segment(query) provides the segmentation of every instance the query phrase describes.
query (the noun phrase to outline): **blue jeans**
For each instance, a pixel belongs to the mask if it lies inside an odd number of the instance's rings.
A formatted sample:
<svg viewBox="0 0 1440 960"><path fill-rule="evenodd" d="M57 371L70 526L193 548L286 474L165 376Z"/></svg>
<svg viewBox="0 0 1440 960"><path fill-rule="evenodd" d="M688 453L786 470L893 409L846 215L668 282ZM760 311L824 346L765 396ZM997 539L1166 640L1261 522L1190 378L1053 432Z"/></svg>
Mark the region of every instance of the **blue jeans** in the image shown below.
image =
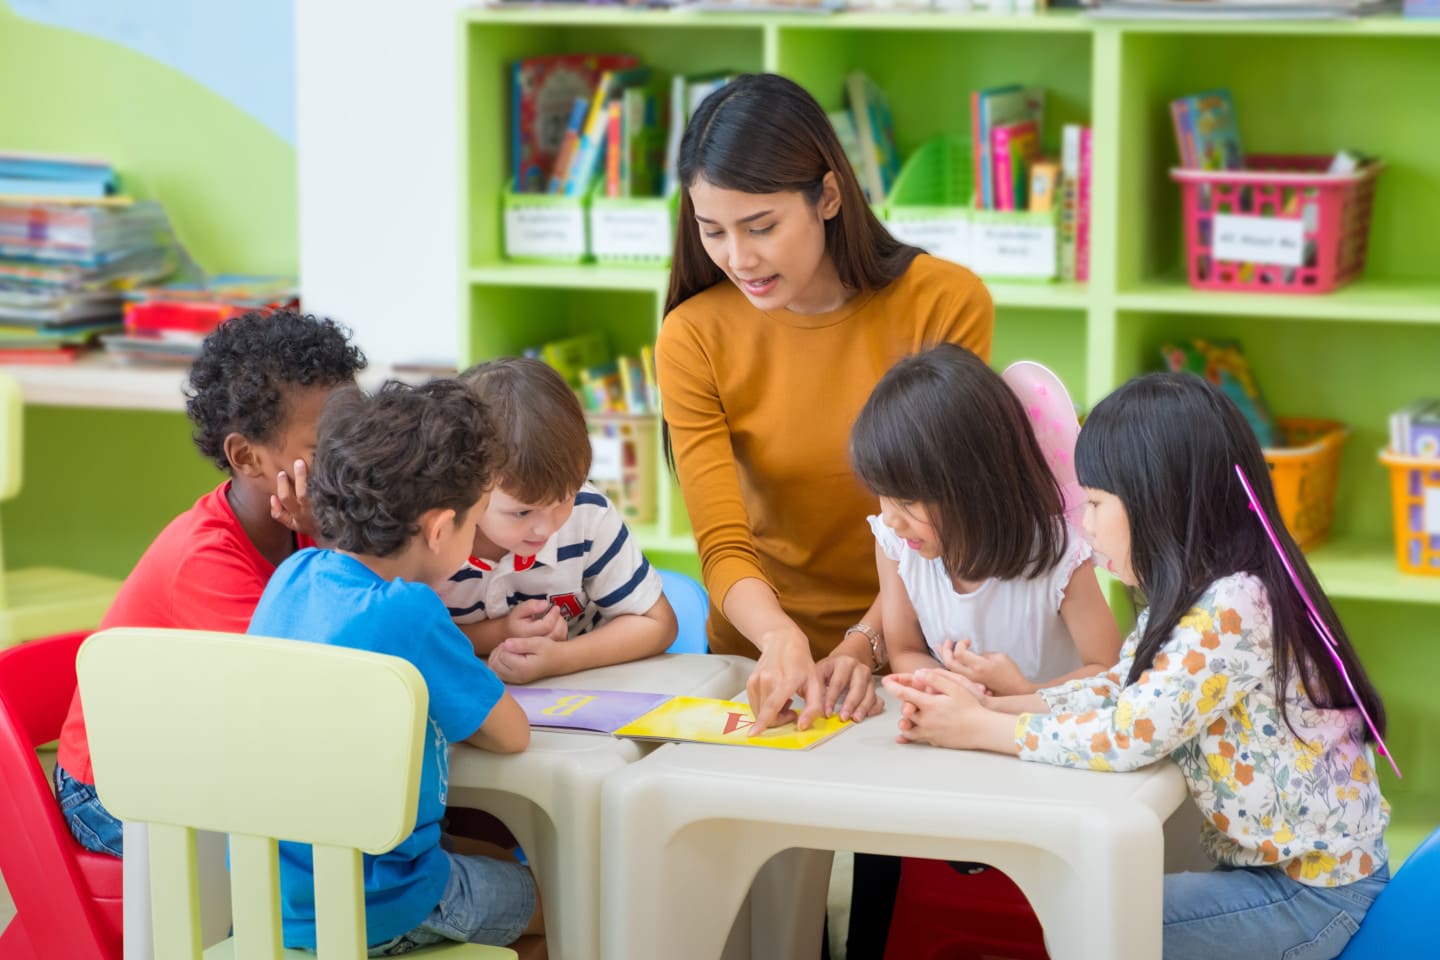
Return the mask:
<svg viewBox="0 0 1440 960"><path fill-rule="evenodd" d="M537 907L537 889L530 871L516 863L487 857L455 854L447 852L450 862L450 875L441 901L418 926L396 938L370 947L369 957L395 956L411 952L421 947L446 941L467 942L501 946L511 944L524 933Z"/></svg>
<svg viewBox="0 0 1440 960"><path fill-rule="evenodd" d="M80 782L57 764L54 768L53 779L62 815L73 836L86 850L118 857L123 856L122 823L104 808L93 785Z"/></svg>
<svg viewBox="0 0 1440 960"><path fill-rule="evenodd" d="M1390 877L1387 863L1371 876L1346 886L1326 888L1307 886L1291 879L1278 868L1219 868L1213 872L1168 874L1164 879L1164 960L1212 960L1217 957L1231 956L1256 960L1330 960L1341 953Z"/></svg>

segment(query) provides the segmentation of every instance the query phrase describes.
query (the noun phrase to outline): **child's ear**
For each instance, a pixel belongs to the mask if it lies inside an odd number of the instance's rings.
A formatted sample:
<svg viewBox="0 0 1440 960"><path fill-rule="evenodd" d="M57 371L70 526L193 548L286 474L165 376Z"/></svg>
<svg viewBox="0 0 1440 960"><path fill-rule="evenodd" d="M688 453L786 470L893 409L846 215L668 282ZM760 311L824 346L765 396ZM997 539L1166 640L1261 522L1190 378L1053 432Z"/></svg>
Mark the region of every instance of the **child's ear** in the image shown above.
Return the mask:
<svg viewBox="0 0 1440 960"><path fill-rule="evenodd" d="M255 445L243 435L237 432L228 433L223 442L223 449L232 470L236 474L254 478L261 476L263 472Z"/></svg>
<svg viewBox="0 0 1440 960"><path fill-rule="evenodd" d="M419 520L419 525L427 547L433 553L439 553L445 536L455 525L457 513L454 509L433 509L422 514Z"/></svg>

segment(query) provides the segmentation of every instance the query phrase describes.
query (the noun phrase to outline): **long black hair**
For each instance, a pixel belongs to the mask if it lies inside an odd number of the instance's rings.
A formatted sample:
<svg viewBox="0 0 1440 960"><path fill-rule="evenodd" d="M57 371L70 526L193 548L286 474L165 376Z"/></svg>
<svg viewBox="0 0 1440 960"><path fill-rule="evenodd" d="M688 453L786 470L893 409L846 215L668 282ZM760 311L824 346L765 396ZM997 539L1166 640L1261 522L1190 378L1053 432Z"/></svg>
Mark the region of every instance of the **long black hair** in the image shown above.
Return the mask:
<svg viewBox="0 0 1440 960"><path fill-rule="evenodd" d="M1282 716L1289 725L1284 696L1292 670L1299 670L1307 696L1319 707L1348 708L1356 705L1325 644L1310 623L1304 603L1248 501L1233 467L1242 467L1290 562L1335 640L1340 657L1364 707L1383 737L1386 715L1380 695L1368 677L1338 617L1299 548L1282 523L1267 465L1255 435L1234 403L1206 379L1187 374L1160 373L1134 378L1099 403L1087 419L1077 444L1076 465L1080 485L1108 492L1119 499L1129 516L1131 567L1149 606L1149 617L1126 684L1136 682L1179 622L1212 583L1237 571L1252 574L1265 585L1272 614L1274 682Z"/></svg>

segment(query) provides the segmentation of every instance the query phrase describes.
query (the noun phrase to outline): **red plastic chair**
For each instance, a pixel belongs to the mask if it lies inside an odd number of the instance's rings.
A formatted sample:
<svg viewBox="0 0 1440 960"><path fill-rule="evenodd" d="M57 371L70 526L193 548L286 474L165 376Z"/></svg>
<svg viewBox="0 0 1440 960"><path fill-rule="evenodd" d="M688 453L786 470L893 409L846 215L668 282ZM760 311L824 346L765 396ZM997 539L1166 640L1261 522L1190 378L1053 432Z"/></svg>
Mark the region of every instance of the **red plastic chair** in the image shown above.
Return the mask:
<svg viewBox="0 0 1440 960"><path fill-rule="evenodd" d="M1047 960L1042 928L1027 899L1016 884L1002 872L991 867L974 874L962 872L944 861L904 858L884 958L893 960Z"/></svg>
<svg viewBox="0 0 1440 960"><path fill-rule="evenodd" d="M119 960L122 956L122 860L85 850L74 839L65 824L34 749L57 738L76 687L75 653L89 631L34 640L0 652L0 785L0 868L18 914L0 935L0 956L7 960L38 960L61 957L71 960Z"/></svg>

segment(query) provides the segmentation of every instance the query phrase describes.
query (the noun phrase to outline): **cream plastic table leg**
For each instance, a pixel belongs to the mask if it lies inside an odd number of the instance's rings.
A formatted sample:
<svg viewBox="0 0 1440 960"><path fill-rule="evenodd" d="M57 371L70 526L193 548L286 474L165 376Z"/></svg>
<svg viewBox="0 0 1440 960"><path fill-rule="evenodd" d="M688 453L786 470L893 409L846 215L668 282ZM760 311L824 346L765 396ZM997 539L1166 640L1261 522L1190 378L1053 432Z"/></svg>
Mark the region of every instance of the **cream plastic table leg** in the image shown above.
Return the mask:
<svg viewBox="0 0 1440 960"><path fill-rule="evenodd" d="M548 952L551 960L595 960L602 922L599 910L600 858L600 799L604 781L653 750L653 746L591 734L536 730L527 752L504 757L461 745L451 751L448 804L484 810L499 818L514 834L527 855L539 886L546 919ZM644 661L543 680L542 685L559 688L634 690L728 698L743 689L753 662L745 658L715 655L664 655Z"/></svg>
<svg viewBox="0 0 1440 960"><path fill-rule="evenodd" d="M148 840L148 828L145 823L124 822L123 827L123 860L122 875L124 903L122 909L124 960L154 960L153 924L151 910ZM202 945L207 947L228 938L231 926L230 880L226 862L227 841L224 834L199 831L196 835L197 870L200 886Z"/></svg>

